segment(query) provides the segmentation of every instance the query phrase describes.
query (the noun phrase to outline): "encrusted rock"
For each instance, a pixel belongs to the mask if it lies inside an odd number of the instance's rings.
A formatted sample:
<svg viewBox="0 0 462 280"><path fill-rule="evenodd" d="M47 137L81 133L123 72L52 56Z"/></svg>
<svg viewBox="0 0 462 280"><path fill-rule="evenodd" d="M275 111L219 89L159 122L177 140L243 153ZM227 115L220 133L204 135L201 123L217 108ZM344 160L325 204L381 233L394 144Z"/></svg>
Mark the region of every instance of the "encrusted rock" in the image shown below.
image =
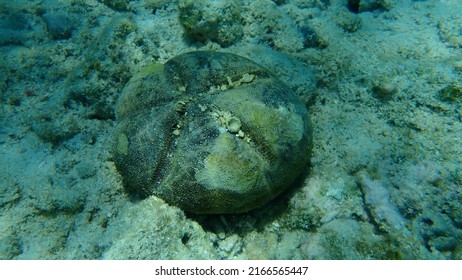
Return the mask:
<svg viewBox="0 0 462 280"><path fill-rule="evenodd" d="M243 36L242 13L240 1L233 0L229 1L216 1L194 0L180 0L178 4L179 8L179 19L185 30L185 35L193 41L202 42L209 40L218 43L223 46L228 46L233 44Z"/></svg>

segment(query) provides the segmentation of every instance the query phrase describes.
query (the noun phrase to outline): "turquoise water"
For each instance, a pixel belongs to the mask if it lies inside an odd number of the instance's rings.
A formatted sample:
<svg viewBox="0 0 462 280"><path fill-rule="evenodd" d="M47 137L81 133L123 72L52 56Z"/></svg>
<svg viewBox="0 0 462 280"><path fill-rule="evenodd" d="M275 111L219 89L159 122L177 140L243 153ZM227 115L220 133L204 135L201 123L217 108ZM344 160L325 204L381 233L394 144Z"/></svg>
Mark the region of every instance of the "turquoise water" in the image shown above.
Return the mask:
<svg viewBox="0 0 462 280"><path fill-rule="evenodd" d="M462 81L462 2L455 0L400 1L396 0L236 0L232 1L94 0L0 1L0 259L462 259L462 253ZM289 86L306 106L312 123L313 143L309 165L286 191L263 207L242 214L198 215L187 213L155 196L145 197L127 190L113 160L113 136L117 121L114 111L116 102L129 79L143 67L156 63L164 63L177 55L196 50L219 51L237 54L257 62Z"/></svg>

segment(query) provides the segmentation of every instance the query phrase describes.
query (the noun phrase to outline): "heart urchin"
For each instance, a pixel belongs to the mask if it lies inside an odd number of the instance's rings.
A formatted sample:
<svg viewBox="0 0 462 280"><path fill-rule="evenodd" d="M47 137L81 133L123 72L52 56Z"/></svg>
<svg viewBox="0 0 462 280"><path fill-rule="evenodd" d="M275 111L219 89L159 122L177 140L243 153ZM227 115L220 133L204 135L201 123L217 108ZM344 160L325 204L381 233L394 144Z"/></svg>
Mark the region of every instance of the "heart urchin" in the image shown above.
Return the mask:
<svg viewBox="0 0 462 280"><path fill-rule="evenodd" d="M192 213L238 213L247 211L263 205L286 189L302 171L309 159L311 144L311 130L307 110L290 88L254 62L233 54L210 52L191 52L175 57L164 64L155 64L145 68L129 81L116 105L116 116L119 122L116 132L114 151L114 159L127 187L147 195L155 195L174 205Z"/></svg>

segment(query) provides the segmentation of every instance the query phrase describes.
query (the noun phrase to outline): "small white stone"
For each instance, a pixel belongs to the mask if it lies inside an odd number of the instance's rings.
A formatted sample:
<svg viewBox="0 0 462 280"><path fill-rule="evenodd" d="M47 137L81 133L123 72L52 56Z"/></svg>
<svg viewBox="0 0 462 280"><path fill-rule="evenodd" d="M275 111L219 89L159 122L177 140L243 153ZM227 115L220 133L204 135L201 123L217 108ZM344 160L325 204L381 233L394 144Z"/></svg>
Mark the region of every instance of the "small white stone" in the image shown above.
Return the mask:
<svg viewBox="0 0 462 280"><path fill-rule="evenodd" d="M225 113L224 111L222 115L225 120L228 121L231 119L232 115L230 112L226 111Z"/></svg>
<svg viewBox="0 0 462 280"><path fill-rule="evenodd" d="M207 106L200 104L198 105L201 111L201 112L205 112L207 110Z"/></svg>
<svg viewBox="0 0 462 280"><path fill-rule="evenodd" d="M241 125L241 121L236 117L230 117L228 120L227 125L227 129L228 127L229 132L234 133L238 133L240 131Z"/></svg>
<svg viewBox="0 0 462 280"><path fill-rule="evenodd" d="M230 77L228 75L227 77L227 81L229 85L229 86L233 86L233 83Z"/></svg>
<svg viewBox="0 0 462 280"><path fill-rule="evenodd" d="M239 80L243 83L248 83L252 82L255 77L255 75L246 73L247 74L244 74L242 78Z"/></svg>

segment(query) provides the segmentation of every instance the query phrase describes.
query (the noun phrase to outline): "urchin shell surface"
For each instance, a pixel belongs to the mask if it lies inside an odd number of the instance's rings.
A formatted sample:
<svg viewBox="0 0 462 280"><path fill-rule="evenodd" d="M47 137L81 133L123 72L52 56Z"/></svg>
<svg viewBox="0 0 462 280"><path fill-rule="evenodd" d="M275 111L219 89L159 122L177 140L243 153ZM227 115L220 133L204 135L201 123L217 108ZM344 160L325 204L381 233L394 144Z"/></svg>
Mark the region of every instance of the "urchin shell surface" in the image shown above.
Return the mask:
<svg viewBox="0 0 462 280"><path fill-rule="evenodd" d="M175 57L164 64L154 64L143 69L127 83L116 105L117 126L114 144L114 161L127 187L146 195L155 195L191 213L239 213L248 211L263 205L286 189L299 175L308 162L311 145L311 127L306 109L292 90L262 67L247 59L233 54L201 51L186 53Z"/></svg>

